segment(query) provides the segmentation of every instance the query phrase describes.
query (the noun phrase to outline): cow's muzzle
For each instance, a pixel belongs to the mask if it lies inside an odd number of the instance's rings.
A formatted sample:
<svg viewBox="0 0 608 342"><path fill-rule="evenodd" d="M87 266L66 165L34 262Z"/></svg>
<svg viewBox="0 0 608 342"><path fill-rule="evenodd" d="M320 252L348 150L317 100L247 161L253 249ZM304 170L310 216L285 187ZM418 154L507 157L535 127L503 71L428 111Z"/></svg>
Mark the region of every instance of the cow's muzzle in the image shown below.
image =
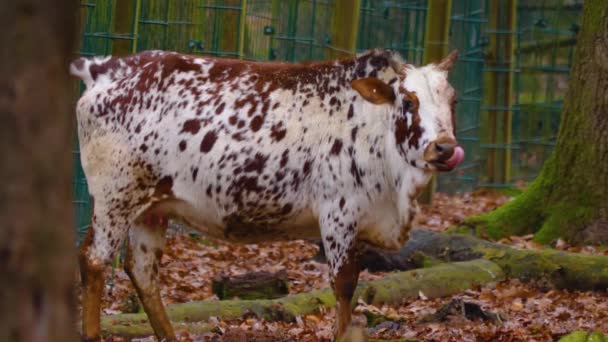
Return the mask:
<svg viewBox="0 0 608 342"><path fill-rule="evenodd" d="M434 166L437 171L451 171L461 163L464 159L464 151L453 138L440 138L428 144L424 152L424 157L425 161Z"/></svg>

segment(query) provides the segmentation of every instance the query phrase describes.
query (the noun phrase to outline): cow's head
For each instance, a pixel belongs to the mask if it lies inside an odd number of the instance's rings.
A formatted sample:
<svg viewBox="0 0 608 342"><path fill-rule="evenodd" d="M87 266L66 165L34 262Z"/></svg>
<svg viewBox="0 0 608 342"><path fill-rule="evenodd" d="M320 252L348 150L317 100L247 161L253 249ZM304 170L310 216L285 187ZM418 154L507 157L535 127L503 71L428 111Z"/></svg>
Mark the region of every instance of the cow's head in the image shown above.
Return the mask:
<svg viewBox="0 0 608 342"><path fill-rule="evenodd" d="M387 83L377 78L368 78L358 79L352 82L352 86L364 99L378 106L385 106L389 107L388 126L391 130L388 141L390 145L395 146L398 153L409 165L428 171L450 171L462 162L464 157L464 151L458 144L455 137L454 115L455 91L448 81L448 73L455 64L458 52L454 51L439 63L418 67L396 61L393 66L398 76L395 81Z"/></svg>

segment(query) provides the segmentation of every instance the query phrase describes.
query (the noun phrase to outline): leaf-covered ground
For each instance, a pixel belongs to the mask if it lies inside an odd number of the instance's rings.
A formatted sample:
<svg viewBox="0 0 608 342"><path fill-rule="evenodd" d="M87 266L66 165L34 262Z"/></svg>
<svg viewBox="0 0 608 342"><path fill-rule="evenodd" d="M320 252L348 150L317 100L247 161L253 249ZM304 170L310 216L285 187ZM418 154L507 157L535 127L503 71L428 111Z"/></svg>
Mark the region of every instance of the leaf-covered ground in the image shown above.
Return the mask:
<svg viewBox="0 0 608 342"><path fill-rule="evenodd" d="M428 300L422 292L419 299L392 307L377 307L361 304L355 309L358 321L365 322L367 315L384 316L387 321L369 330L372 337L381 339L414 338L425 341L552 341L571 331L579 329L598 329L608 332L608 294L598 292L577 292L557 291L533 284L522 284L516 279L467 291L450 297ZM304 241L277 242L252 245L238 245L217 241L207 241L202 237L181 233L171 234L165 247L161 270L162 296L165 304L207 299L217 300L211 291L211 279L220 274L235 275L253 271L287 269L292 294L329 286L327 265L311 260L319 250L315 244ZM241 321L226 322L217 320L212 321L217 327L213 333L199 336L184 334L180 337L185 341L331 341L335 311L329 310L322 314L299 317L295 323L267 322L251 318ZM468 216L490 211L510 199L506 196L486 191L479 191L458 196L435 194L433 206L424 207L418 221L418 226L440 231L459 222ZM124 312L136 312L140 310L135 293L125 272L121 268L109 269L108 275L114 272L103 296L103 313L108 314ZM440 322L430 322L424 319L454 300L475 304L485 311L497 315L498 320L469 319L460 314L452 313ZM524 248L541 248L528 237L511 237L500 242ZM577 252L592 253L604 253L592 247L571 247L559 240L556 248ZM359 277L363 280L374 280L384 275L365 271ZM111 336L107 341L124 341L121 337ZM141 341L155 341L152 336Z"/></svg>

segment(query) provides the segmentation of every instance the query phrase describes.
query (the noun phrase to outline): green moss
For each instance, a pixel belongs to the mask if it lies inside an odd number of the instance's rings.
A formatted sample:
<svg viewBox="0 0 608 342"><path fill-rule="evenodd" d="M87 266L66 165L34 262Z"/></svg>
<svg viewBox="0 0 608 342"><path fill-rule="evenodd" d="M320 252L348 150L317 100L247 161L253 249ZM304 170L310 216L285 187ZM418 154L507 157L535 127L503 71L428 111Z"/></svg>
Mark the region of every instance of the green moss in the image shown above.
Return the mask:
<svg viewBox="0 0 608 342"><path fill-rule="evenodd" d="M466 235L476 235L475 228L475 227L464 225L459 225L461 226L456 226L450 227L445 231L448 233Z"/></svg>
<svg viewBox="0 0 608 342"><path fill-rule="evenodd" d="M554 185L555 175L554 167L555 163L553 155L545 164L544 168L528 189L520 194L512 200L492 212L469 218L463 222L463 227L472 227L476 235L485 238L499 239L507 236L533 234L540 230L548 216L547 207L548 198L551 194Z"/></svg>
<svg viewBox="0 0 608 342"><path fill-rule="evenodd" d="M575 331L559 339L559 342L604 342L608 340L608 337L599 331L590 332L582 331Z"/></svg>
<svg viewBox="0 0 608 342"><path fill-rule="evenodd" d="M584 331L576 331L574 332L569 334L559 339L559 342L585 342L587 338L588 333Z"/></svg>
<svg viewBox="0 0 608 342"><path fill-rule="evenodd" d="M422 268L427 268L436 266L442 263L443 261L440 260L440 259L428 256L424 256L424 258L421 265Z"/></svg>
<svg viewBox="0 0 608 342"><path fill-rule="evenodd" d="M524 192L511 201L492 212L465 220L465 225L470 225L476 228L476 235L484 237L487 236L494 239L499 239L507 236L534 233L540 226L543 220L542 212L544 184L545 183L541 176L533 182L528 190Z"/></svg>
<svg viewBox="0 0 608 342"><path fill-rule="evenodd" d="M497 188L496 191L507 196L515 197L516 196L520 195L524 192L522 189L514 187L506 187L502 188Z"/></svg>
<svg viewBox="0 0 608 342"><path fill-rule="evenodd" d="M140 323L121 325L110 325L104 326L102 333L105 335L117 335L129 338L146 337L155 334L150 324L146 322L147 323ZM179 334L180 331L186 331L193 334L202 334L210 332L215 328L215 325L206 323L185 323L177 322L179 323L173 323L174 330Z"/></svg>
<svg viewBox="0 0 608 342"><path fill-rule="evenodd" d="M217 247L217 243L211 240L207 239L204 235L197 233L192 234L191 232L190 237L193 241L201 244L206 246L213 247Z"/></svg>
<svg viewBox="0 0 608 342"><path fill-rule="evenodd" d="M585 290L605 290L608 286L608 258L604 256L597 256L569 253L547 249L539 251L518 249L505 247L497 249L485 246L480 246L473 249L482 254L483 258L490 260L500 266L508 277L517 278L524 281L528 281L533 279L545 281L558 288Z"/></svg>
<svg viewBox="0 0 608 342"><path fill-rule="evenodd" d="M407 298L417 298L421 290L428 298L437 298L470 288L474 286L504 279L504 274L499 266L492 262L485 260L473 260L471 261L441 264L437 266L405 272L390 274L383 278L373 282L361 284L355 293L354 300L361 297L366 303L377 305L388 303L397 303Z"/></svg>
<svg viewBox="0 0 608 342"><path fill-rule="evenodd" d="M587 243L593 241L581 241L583 238L579 235L597 215L597 207L580 201L573 200L569 200L552 205L551 208L547 208L547 218L543 223L539 230L535 235L535 241L546 244L550 244L554 242L559 238L563 238L569 241L578 242L583 242ZM603 239L605 237L601 236L597 238Z"/></svg>

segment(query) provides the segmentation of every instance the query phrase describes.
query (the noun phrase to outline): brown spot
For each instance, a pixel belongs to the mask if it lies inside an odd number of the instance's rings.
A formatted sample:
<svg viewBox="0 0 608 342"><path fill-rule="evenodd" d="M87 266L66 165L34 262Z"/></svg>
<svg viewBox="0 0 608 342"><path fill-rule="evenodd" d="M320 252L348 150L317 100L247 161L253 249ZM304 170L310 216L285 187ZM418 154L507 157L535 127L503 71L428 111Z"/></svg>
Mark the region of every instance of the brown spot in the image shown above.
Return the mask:
<svg viewBox="0 0 608 342"><path fill-rule="evenodd" d="M200 149L200 151L204 153L208 153L213 147L217 139L217 135L216 134L213 130L206 133L201 142Z"/></svg>
<svg viewBox="0 0 608 342"><path fill-rule="evenodd" d="M289 214L292 210L293 209L293 205L290 203L288 203L281 208L280 213L281 215L285 215Z"/></svg>
<svg viewBox="0 0 608 342"><path fill-rule="evenodd" d="M420 125L421 119L419 113L419 100L415 92L411 92L400 86L399 91L403 96L402 105L404 109L404 114L401 118L397 119L395 132L397 143L399 144L403 143L407 138L408 141L408 146L410 147L419 148L419 140L424 130ZM408 114L412 115L412 124L408 127L405 121L406 109Z"/></svg>
<svg viewBox="0 0 608 342"><path fill-rule="evenodd" d="M356 163L354 159L352 159L351 162L351 166L350 171L351 173L355 178L357 185L361 186L362 184L361 174Z"/></svg>
<svg viewBox="0 0 608 342"><path fill-rule="evenodd" d="M143 244L141 244L140 247L141 251L145 253L147 253L147 247Z"/></svg>
<svg viewBox="0 0 608 342"><path fill-rule="evenodd" d="M280 166L281 168L285 167L288 162L289 158L289 150L285 150L282 155L281 158L280 162Z"/></svg>
<svg viewBox="0 0 608 342"><path fill-rule="evenodd" d="M212 197L212 185L211 184L209 185L208 186L206 190L206 193L208 197Z"/></svg>
<svg viewBox="0 0 608 342"><path fill-rule="evenodd" d="M272 126L270 135L273 140L278 142L284 138L286 134L286 128L283 128L282 123L283 122L280 122Z"/></svg>
<svg viewBox="0 0 608 342"><path fill-rule="evenodd" d="M237 115L234 115L229 117L228 121L230 125L235 125L237 122Z"/></svg>
<svg viewBox="0 0 608 342"><path fill-rule="evenodd" d="M268 156L264 156L260 153L256 153L255 157L252 159L247 161L245 165L244 170L246 172L251 172L262 173L262 172L265 167L266 162L268 158Z"/></svg>
<svg viewBox="0 0 608 342"><path fill-rule="evenodd" d="M195 134L200 130L201 125L199 120L195 119L191 119L184 122L183 127L180 133L182 133L186 132L194 135Z"/></svg>
<svg viewBox="0 0 608 342"><path fill-rule="evenodd" d="M216 109L216 114L218 115L222 113L224 109L225 105L225 104L223 101Z"/></svg>
<svg viewBox="0 0 608 342"><path fill-rule="evenodd" d="M348 113L347 115L347 119L351 120L350 119L354 116L354 110L352 102L349 107Z"/></svg>
<svg viewBox="0 0 608 342"><path fill-rule="evenodd" d="M330 153L333 155L337 155L341 152L342 146L342 141L339 139L335 139L335 140L331 148Z"/></svg>
<svg viewBox="0 0 608 342"><path fill-rule="evenodd" d="M331 106L338 106L339 108L340 104L340 102L335 96L331 98L329 104Z"/></svg>
<svg viewBox="0 0 608 342"><path fill-rule="evenodd" d="M400 116L396 119L395 126L395 139L397 144L401 144L405 141L408 130L406 119Z"/></svg>
<svg viewBox="0 0 608 342"><path fill-rule="evenodd" d="M310 172L311 165L311 161L308 160L304 163L303 168L303 175L305 176L309 174Z"/></svg>
<svg viewBox="0 0 608 342"><path fill-rule="evenodd" d="M340 200L339 205L340 209L343 209L345 204L345 199L343 196Z"/></svg>
<svg viewBox="0 0 608 342"><path fill-rule="evenodd" d="M183 141L180 141L179 146L180 151L184 151L186 149L187 145L186 141L185 140L181 140Z"/></svg>
<svg viewBox="0 0 608 342"><path fill-rule="evenodd" d="M257 115L251 120L250 125L251 129L255 132L259 130L261 127L264 121L264 119L262 116L258 115Z"/></svg>

